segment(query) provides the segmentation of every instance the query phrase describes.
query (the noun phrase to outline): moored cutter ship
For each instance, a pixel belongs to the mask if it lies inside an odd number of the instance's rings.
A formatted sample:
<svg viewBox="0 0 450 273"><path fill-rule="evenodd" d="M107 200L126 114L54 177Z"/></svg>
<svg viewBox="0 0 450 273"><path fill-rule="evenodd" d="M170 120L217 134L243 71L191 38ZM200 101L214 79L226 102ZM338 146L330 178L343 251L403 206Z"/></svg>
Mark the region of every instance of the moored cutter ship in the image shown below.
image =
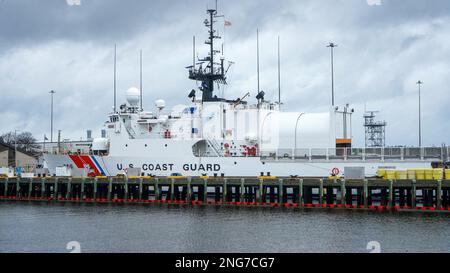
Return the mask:
<svg viewBox="0 0 450 273"><path fill-rule="evenodd" d="M106 137L93 139L89 154L43 154L45 165L51 175L56 175L58 168L65 167L73 172L80 171L90 176L113 176L125 173L130 169L139 169L140 174L156 176L182 175L189 176L237 176L241 177L262 175L285 176L320 177L342 174L346 167L360 167L366 176L374 176L379 168L401 169L430 168L433 162L438 165L449 160L449 147L383 148L352 148L352 118L353 110L347 105L343 107L331 107L327 113L284 112L280 110L280 103L267 101L263 91L257 92L256 103L249 103L250 97L248 92L238 99L227 99L218 97L216 89L227 84L227 74L230 63L226 64L223 56L218 56L221 52L214 47L215 40L220 39L214 27L218 16L216 9L209 9L205 25L208 29L208 38L205 43L209 46L209 53L205 58L195 60L191 66L187 67L190 79L198 82L198 88L191 91L188 95L188 105L173 107L170 111L166 110L165 100L155 101L155 111L146 111L140 106L141 94L139 89L131 88L126 92L127 102L109 114L108 121L104 124Z"/></svg>

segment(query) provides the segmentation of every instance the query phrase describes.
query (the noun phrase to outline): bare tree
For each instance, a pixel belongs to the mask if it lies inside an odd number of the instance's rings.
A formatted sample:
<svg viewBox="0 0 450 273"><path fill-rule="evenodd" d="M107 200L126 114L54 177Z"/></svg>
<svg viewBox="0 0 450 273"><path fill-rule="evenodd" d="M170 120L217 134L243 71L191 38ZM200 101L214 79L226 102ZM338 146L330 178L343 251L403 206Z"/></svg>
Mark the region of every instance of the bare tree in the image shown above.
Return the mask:
<svg viewBox="0 0 450 273"><path fill-rule="evenodd" d="M14 145L13 146L17 144L17 149L25 151L34 154L36 154L40 152L39 145L36 144L36 140L32 134L33 133L27 132L23 132L19 134L16 135L15 132L9 132L0 136L0 140L7 144L12 145Z"/></svg>

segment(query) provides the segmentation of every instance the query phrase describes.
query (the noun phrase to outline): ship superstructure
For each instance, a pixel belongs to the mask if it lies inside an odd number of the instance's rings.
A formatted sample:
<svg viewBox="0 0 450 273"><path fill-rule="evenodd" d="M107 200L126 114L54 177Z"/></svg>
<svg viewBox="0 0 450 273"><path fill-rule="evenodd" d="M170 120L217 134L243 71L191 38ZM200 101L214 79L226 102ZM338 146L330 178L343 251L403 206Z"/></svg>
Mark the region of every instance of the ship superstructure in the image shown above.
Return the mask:
<svg viewBox="0 0 450 273"><path fill-rule="evenodd" d="M137 169L144 175L166 176L174 174L194 176L200 175L241 176L271 175L282 176L326 176L342 173L345 167L363 167L366 175L374 175L378 168L427 168L434 161L449 161L449 147L425 148L352 148L352 119L353 109L348 105L341 107L332 107L325 113L281 112L279 102L266 101L264 91L257 92L255 103L250 103L251 98L249 92L243 92L242 97L232 100L219 97L215 94L215 86L226 85L229 65L222 55L218 62L215 56L222 52L214 48L214 41L220 38L213 26L219 18L215 9L208 9L208 18L203 22L208 29L208 38L205 42L208 46L209 52L206 57L194 60L192 65L187 67L189 79L196 81L198 87L188 93L186 105L178 105L167 111L165 100L157 100L153 111L143 110L140 106L141 91L135 87L126 91L127 102L108 116L108 120L105 124L106 137L94 139L89 154L45 154L44 159L50 173L56 174L56 169L63 166L77 172L82 170L90 176L102 175L113 176L126 172L129 168Z"/></svg>

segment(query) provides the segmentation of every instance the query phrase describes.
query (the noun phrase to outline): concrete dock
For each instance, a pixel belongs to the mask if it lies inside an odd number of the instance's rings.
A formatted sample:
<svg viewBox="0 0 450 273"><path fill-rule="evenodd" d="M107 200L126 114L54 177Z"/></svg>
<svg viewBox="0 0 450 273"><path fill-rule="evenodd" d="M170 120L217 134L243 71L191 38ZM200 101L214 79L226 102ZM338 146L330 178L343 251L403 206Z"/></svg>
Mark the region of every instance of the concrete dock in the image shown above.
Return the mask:
<svg viewBox="0 0 450 273"><path fill-rule="evenodd" d="M85 178L54 177L16 178L0 178L0 200L66 202L115 203L188 205L243 206L252 206L335 209L424 211L437 212L450 212L450 180L389 180L374 178L358 180L350 180L335 178L265 177L189 177L176 176L172 177L107 177Z"/></svg>

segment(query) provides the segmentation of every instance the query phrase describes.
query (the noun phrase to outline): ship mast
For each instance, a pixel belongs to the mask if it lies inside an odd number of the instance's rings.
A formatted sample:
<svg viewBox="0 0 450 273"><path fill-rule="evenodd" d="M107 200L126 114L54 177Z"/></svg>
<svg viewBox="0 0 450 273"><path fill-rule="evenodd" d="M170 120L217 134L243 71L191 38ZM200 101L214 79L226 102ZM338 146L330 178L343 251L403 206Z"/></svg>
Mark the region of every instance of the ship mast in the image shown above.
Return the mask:
<svg viewBox="0 0 450 273"><path fill-rule="evenodd" d="M224 67L224 59L222 58L220 59L220 63L215 63L214 59L215 55L221 51L219 51L214 49L214 40L222 38L216 34L216 30L214 28L214 19L221 16L217 15L217 9L208 9L207 12L209 15L209 20L207 19L203 22L208 29L209 36L205 43L205 44L209 45L209 56L198 60L200 62L197 64L194 62L192 66L187 67L189 70L189 79L199 81L201 82L201 87L198 88L203 92L202 97L202 101L219 101L223 99L213 96L214 90L214 83L216 82L220 84L226 84L226 77ZM207 63L207 67L203 67L203 63ZM195 55L194 58L195 61Z"/></svg>

